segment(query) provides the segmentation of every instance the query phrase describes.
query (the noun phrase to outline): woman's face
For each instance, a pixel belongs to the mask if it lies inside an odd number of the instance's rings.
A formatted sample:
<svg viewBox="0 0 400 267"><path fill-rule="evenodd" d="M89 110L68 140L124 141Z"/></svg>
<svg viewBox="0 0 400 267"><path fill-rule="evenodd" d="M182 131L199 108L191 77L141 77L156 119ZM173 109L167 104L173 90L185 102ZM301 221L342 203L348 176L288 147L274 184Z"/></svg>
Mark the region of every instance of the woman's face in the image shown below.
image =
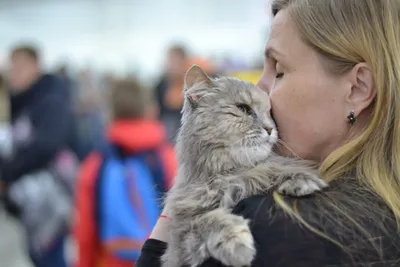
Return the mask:
<svg viewBox="0 0 400 267"><path fill-rule="evenodd" d="M320 162L334 150L344 143L348 135L349 129L347 118L351 110L345 100L346 89L349 85L347 80L341 76L330 74L324 67L322 57L301 39L300 34L288 13L283 10L277 14L272 23L269 39L266 46L264 71L258 85L269 93L271 98L273 115L278 126L280 138L285 144L279 146L279 152L283 155L296 155L302 158Z"/></svg>

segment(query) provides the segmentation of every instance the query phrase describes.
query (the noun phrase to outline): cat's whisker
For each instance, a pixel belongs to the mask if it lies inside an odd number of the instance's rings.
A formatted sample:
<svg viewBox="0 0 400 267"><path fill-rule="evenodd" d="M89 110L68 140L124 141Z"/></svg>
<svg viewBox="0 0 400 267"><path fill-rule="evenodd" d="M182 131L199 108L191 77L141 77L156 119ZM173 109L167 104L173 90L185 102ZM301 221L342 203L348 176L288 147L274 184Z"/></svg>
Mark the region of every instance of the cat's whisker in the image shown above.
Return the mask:
<svg viewBox="0 0 400 267"><path fill-rule="evenodd" d="M232 143L232 145L235 145L239 143L242 147L243 143L243 140L248 137L246 136Z"/></svg>
<svg viewBox="0 0 400 267"><path fill-rule="evenodd" d="M253 143L251 143L255 140L252 138L254 136L252 136L247 135L234 142L233 142L231 146L236 147L234 146L239 145L239 151L242 151L247 159L251 165L251 166L255 166L255 165L254 161L250 155L248 151L249 146L253 145ZM249 144L245 144L245 140L247 142L252 142ZM255 134L254 137L256 137Z"/></svg>
<svg viewBox="0 0 400 267"><path fill-rule="evenodd" d="M248 161L251 162L251 160L248 152L247 151L247 145L246 147L243 143L241 146L241 149L244 153L245 154Z"/></svg>
<svg viewBox="0 0 400 267"><path fill-rule="evenodd" d="M250 157L248 153L247 146L242 145L242 149L244 152L248 161L251 162L251 161Z"/></svg>
<svg viewBox="0 0 400 267"><path fill-rule="evenodd" d="M245 154L249 162L252 167L255 167L255 163L254 162L250 156L250 153L249 155L248 150L249 146L243 146L243 150L245 151Z"/></svg>
<svg viewBox="0 0 400 267"><path fill-rule="evenodd" d="M301 157L292 150L283 140L279 139L278 138L278 143L282 145L286 148L296 157L300 159L304 159Z"/></svg>

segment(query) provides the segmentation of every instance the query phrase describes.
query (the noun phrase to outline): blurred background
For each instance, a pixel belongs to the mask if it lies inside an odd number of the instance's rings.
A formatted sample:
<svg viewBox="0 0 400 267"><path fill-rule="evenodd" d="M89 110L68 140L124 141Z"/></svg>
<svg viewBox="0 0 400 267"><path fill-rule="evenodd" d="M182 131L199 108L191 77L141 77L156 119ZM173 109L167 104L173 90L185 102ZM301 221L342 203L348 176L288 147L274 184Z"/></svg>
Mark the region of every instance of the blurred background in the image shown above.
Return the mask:
<svg viewBox="0 0 400 267"><path fill-rule="evenodd" d="M37 0L0 0L0 32L2 39L0 46L1 64L5 64L10 47L19 41L32 41L40 45L43 52L43 64L50 70L65 64L71 67L73 71L88 69L97 72L109 72L121 75L135 73L149 83L162 72L162 63L169 45L178 42L186 45L191 54L215 60L219 66L232 61L243 67L251 67L260 62L260 55L267 32L266 0L239 1L219 0L188 1L182 0L151 0L147 1L131 0Z"/></svg>
<svg viewBox="0 0 400 267"><path fill-rule="evenodd" d="M82 160L92 151L102 146L104 142L104 132L109 120L109 105L107 98L112 82L118 79L135 78L143 87L153 91L158 105L157 117L166 127L169 141L173 145L176 132L179 125L183 76L190 65L198 64L210 75L232 75L255 83L261 73L263 61L263 49L268 36L269 18L266 0L205 0L199 1L183 0L0 0L0 69L2 90L8 93L11 52L17 46L33 46L39 53L41 73L50 73L63 78L67 84L71 101L65 104L70 105L76 118L79 141L78 156ZM0 218L0 267L21 267L32 266L27 255L23 229L15 219L4 214ZM2 121L7 122L9 110L9 103L5 100L0 104L4 114ZM71 241L65 250L69 257L73 258L73 245ZM7 140L6 134L0 133L0 140Z"/></svg>

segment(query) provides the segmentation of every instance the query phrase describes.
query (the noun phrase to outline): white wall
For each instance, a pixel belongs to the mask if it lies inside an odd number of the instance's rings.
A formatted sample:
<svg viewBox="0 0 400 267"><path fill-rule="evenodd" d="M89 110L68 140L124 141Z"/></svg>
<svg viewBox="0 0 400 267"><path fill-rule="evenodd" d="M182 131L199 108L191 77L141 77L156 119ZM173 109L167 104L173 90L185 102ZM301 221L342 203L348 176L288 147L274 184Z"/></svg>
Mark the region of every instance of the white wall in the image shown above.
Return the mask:
<svg viewBox="0 0 400 267"><path fill-rule="evenodd" d="M45 63L50 66L66 58L75 65L82 67L89 65L99 68L114 69L125 71L127 67L135 66L143 73L154 74L163 59L165 47L172 41L179 40L186 42L192 50L205 55L229 53L248 60L263 56L261 52L267 32L268 18L266 7L266 0L128 0L51 0L21 1L16 0L0 5L0 55L4 59L11 45L20 40L36 40L41 45L45 58Z"/></svg>

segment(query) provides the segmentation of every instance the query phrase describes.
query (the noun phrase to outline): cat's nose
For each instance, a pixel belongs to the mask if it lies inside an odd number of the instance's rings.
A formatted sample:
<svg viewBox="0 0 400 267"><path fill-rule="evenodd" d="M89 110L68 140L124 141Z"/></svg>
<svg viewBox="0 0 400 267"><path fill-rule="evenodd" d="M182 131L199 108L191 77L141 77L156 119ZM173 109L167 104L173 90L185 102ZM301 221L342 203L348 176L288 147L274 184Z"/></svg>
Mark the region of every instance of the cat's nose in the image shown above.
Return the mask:
<svg viewBox="0 0 400 267"><path fill-rule="evenodd" d="M274 128L268 126L264 127L264 128L270 136L271 134L273 129Z"/></svg>

